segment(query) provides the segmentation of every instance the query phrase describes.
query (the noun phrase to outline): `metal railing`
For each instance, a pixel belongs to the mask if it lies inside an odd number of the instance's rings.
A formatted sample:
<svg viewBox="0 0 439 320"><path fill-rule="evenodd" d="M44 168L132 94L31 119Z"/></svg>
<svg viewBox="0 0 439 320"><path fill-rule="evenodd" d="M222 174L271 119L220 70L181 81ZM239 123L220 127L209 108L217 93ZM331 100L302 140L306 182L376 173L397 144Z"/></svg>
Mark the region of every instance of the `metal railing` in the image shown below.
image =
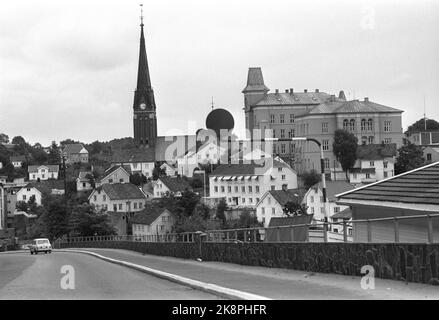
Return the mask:
<svg viewBox="0 0 439 320"><path fill-rule="evenodd" d="M73 243L115 241L156 242L176 242L191 243L199 241L199 239L203 242L230 242L240 243L263 242L354 242L370 243L375 242L399 243L401 239L401 221L415 220L419 222L425 221L425 233L422 229L417 231L418 242L434 243L439 241L439 227L435 229L433 219L439 218L439 214L428 214L424 215L402 216L384 218L362 219L338 222L328 222L314 221L308 224L304 224L269 227L261 227L230 229L212 230L192 232L159 234L149 235L122 235L102 236L72 237L58 241L58 243ZM375 223L387 221L393 223L393 235L391 240L388 236L386 240L380 241L379 237L374 237ZM349 230L359 229L362 224L366 225L365 230L366 236L354 236ZM387 225L386 235L390 230ZM341 227L341 232L337 231ZM405 234L402 238L406 239Z"/></svg>

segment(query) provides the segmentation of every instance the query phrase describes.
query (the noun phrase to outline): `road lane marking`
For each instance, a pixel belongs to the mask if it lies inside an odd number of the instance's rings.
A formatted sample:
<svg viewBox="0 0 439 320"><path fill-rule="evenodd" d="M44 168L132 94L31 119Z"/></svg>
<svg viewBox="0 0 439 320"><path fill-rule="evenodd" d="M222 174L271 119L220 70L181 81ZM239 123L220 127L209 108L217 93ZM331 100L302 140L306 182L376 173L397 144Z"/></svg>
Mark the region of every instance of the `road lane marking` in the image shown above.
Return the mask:
<svg viewBox="0 0 439 320"><path fill-rule="evenodd" d="M209 283L199 281L166 272L151 268L125 261L111 258L93 252L82 250L77 250L57 249L56 252L66 252L87 254L106 261L131 268L157 277L202 291L215 294L229 299L248 300L271 300L270 298L238 290L228 288Z"/></svg>

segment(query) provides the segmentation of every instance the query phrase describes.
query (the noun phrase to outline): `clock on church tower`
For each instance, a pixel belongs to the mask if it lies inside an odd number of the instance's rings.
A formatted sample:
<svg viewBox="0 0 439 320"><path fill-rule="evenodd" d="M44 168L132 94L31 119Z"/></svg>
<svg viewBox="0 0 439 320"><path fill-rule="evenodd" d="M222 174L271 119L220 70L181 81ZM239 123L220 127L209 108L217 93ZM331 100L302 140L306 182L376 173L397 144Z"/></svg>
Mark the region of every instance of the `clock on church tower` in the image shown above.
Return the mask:
<svg viewBox="0 0 439 320"><path fill-rule="evenodd" d="M141 25L140 48L137 81L137 85L134 96L133 112L134 140L137 145L154 148L156 144L157 136L157 131L156 108L153 89L151 85L145 44L143 19L142 17Z"/></svg>

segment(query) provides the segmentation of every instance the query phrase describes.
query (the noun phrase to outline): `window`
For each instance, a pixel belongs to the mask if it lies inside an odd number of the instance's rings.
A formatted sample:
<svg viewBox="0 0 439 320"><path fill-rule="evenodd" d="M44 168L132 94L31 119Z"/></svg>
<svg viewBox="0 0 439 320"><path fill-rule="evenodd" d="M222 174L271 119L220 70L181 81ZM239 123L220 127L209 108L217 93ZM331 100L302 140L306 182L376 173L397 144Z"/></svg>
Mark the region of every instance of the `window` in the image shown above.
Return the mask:
<svg viewBox="0 0 439 320"><path fill-rule="evenodd" d="M373 136L369 136L368 138L368 142L369 144L373 144L374 142L374 137Z"/></svg>
<svg viewBox="0 0 439 320"><path fill-rule="evenodd" d="M23 200L26 200L26 197L28 196L24 195L23 196Z"/></svg>
<svg viewBox="0 0 439 320"><path fill-rule="evenodd" d="M335 208L334 206L334 213L336 213L340 212L340 207L336 206Z"/></svg>
<svg viewBox="0 0 439 320"><path fill-rule="evenodd" d="M134 209L137 209L137 203L134 203L133 205Z"/></svg>
<svg viewBox="0 0 439 320"><path fill-rule="evenodd" d="M294 114L290 114L290 123L294 123L295 119Z"/></svg>
<svg viewBox="0 0 439 320"><path fill-rule="evenodd" d="M272 114L270 116L270 122L273 123L275 122L275 116L276 115Z"/></svg>
<svg viewBox="0 0 439 320"><path fill-rule="evenodd" d="M390 132L391 130L391 121L384 121L384 131L386 132Z"/></svg>
<svg viewBox="0 0 439 320"><path fill-rule="evenodd" d="M139 205L139 209L142 209L143 207L143 203L140 202Z"/></svg>
<svg viewBox="0 0 439 320"><path fill-rule="evenodd" d="M122 183L124 182L124 179L119 179L119 182Z"/></svg>
<svg viewBox="0 0 439 320"><path fill-rule="evenodd" d="M373 129L373 121L372 119L368 119L367 124L367 129L368 131L372 131Z"/></svg>
<svg viewBox="0 0 439 320"><path fill-rule="evenodd" d="M259 193L259 186L254 187L256 188L256 193Z"/></svg>
<svg viewBox="0 0 439 320"><path fill-rule="evenodd" d="M374 167L374 161L370 161L370 167Z"/></svg>
<svg viewBox="0 0 439 320"><path fill-rule="evenodd" d="M93 198L94 198L94 201L97 201L97 196L95 194Z"/></svg>
<svg viewBox="0 0 439 320"><path fill-rule="evenodd" d="M314 207L311 207L311 214L314 214L315 212L315 211Z"/></svg>
<svg viewBox="0 0 439 320"><path fill-rule="evenodd" d="M325 158L324 161L324 165L325 169L330 169L330 160L327 158Z"/></svg>
<svg viewBox="0 0 439 320"><path fill-rule="evenodd" d="M386 170L388 167L388 161L384 161L383 164L383 166Z"/></svg>
<svg viewBox="0 0 439 320"><path fill-rule="evenodd" d="M113 204L113 211L116 212L117 212L117 204Z"/></svg>
<svg viewBox="0 0 439 320"><path fill-rule="evenodd" d="M223 186L221 186L221 192L224 193L225 191L225 187Z"/></svg>
<svg viewBox="0 0 439 320"><path fill-rule="evenodd" d="M329 140L325 139L327 140L322 140L322 145L323 151L328 151L329 149Z"/></svg>
<svg viewBox="0 0 439 320"><path fill-rule="evenodd" d="M275 190L275 186L273 184L271 187L271 190Z"/></svg>
<svg viewBox="0 0 439 320"><path fill-rule="evenodd" d="M262 209L262 215L266 214L265 213L265 207L262 207L261 211Z"/></svg>
<svg viewBox="0 0 439 320"><path fill-rule="evenodd" d="M343 128L344 130L348 130L349 128L349 121L346 119L344 119L343 122Z"/></svg>
<svg viewBox="0 0 439 320"><path fill-rule="evenodd" d="M245 193L245 186L242 186L241 188L241 192L244 193Z"/></svg>
<svg viewBox="0 0 439 320"><path fill-rule="evenodd" d="M370 179L370 173L366 173L366 179Z"/></svg>
<svg viewBox="0 0 439 320"><path fill-rule="evenodd" d="M272 208L272 214L275 215L275 208Z"/></svg>
<svg viewBox="0 0 439 320"><path fill-rule="evenodd" d="M427 155L427 161L432 161L432 155L433 154L429 153Z"/></svg>
<svg viewBox="0 0 439 320"><path fill-rule="evenodd" d="M362 119L361 122L361 130L362 132L366 131L366 119Z"/></svg>
<svg viewBox="0 0 439 320"><path fill-rule="evenodd" d="M252 186L248 186L248 192L251 193L252 193Z"/></svg>
<svg viewBox="0 0 439 320"><path fill-rule="evenodd" d="M285 154L286 148L285 149L285 144L281 144L281 153L284 154Z"/></svg>
<svg viewBox="0 0 439 320"><path fill-rule="evenodd" d="M252 203L253 198L249 198L249 203Z"/></svg>
<svg viewBox="0 0 439 320"><path fill-rule="evenodd" d="M320 209L320 213L324 214L325 213L324 208L325 207L321 207Z"/></svg>
<svg viewBox="0 0 439 320"><path fill-rule="evenodd" d="M313 203L314 203L314 196L311 196L310 198L310 202Z"/></svg>
<svg viewBox="0 0 439 320"><path fill-rule="evenodd" d="M280 123L284 123L285 121L285 115L284 114L280 114Z"/></svg>
<svg viewBox="0 0 439 320"><path fill-rule="evenodd" d="M282 180L286 180L286 175L282 175L281 178Z"/></svg>
<svg viewBox="0 0 439 320"><path fill-rule="evenodd" d="M113 181L114 180L110 178L108 181L110 182L108 183L112 183Z"/></svg>
<svg viewBox="0 0 439 320"><path fill-rule="evenodd" d="M323 122L322 125L322 133L327 133L328 131L328 122Z"/></svg>
<svg viewBox="0 0 439 320"><path fill-rule="evenodd" d="M119 210L122 210L122 204L119 204Z"/></svg>
<svg viewBox="0 0 439 320"><path fill-rule="evenodd" d="M245 199L246 198L242 197L242 203L245 203Z"/></svg>
<svg viewBox="0 0 439 320"><path fill-rule="evenodd" d="M352 119L351 118L349 127L350 131L355 131L355 121L356 120Z"/></svg>
<svg viewBox="0 0 439 320"><path fill-rule="evenodd" d="M231 193L232 191L232 187L230 186L228 186L228 193Z"/></svg>
<svg viewBox="0 0 439 320"><path fill-rule="evenodd" d="M162 231L164 231L164 227L166 226L162 225L160 227L161 232Z"/></svg>
<svg viewBox="0 0 439 320"><path fill-rule="evenodd" d="M384 140L384 144L390 144L391 142L391 138L385 138Z"/></svg>
<svg viewBox="0 0 439 320"><path fill-rule="evenodd" d="M281 129L280 132L280 138L285 138L285 129Z"/></svg>
<svg viewBox="0 0 439 320"><path fill-rule="evenodd" d="M234 191L235 189L235 193L237 193L239 189L238 186L235 186Z"/></svg>
<svg viewBox="0 0 439 320"><path fill-rule="evenodd" d="M384 178L387 178L388 176L388 172L386 171L384 171Z"/></svg>
<svg viewBox="0 0 439 320"><path fill-rule="evenodd" d="M218 191L218 186L215 186L214 188L214 192L217 193Z"/></svg>

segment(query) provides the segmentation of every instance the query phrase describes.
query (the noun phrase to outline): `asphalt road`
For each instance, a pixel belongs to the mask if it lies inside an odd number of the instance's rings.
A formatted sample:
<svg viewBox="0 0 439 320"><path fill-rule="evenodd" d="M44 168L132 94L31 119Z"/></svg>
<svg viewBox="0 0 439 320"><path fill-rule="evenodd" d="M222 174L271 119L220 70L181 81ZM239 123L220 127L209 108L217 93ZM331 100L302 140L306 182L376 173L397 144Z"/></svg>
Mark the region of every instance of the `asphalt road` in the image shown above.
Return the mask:
<svg viewBox="0 0 439 320"><path fill-rule="evenodd" d="M22 252L20 253L0 254L0 299L130 299L149 299L153 300L178 299L189 299L193 300L206 299L220 299L217 296L154 277L132 269L114 264L89 256L82 254L55 252L51 254L44 254L32 255ZM75 289L63 289L61 283L66 283L66 273L61 273L62 266L73 266ZM71 278L72 274L69 269L67 275Z"/></svg>

